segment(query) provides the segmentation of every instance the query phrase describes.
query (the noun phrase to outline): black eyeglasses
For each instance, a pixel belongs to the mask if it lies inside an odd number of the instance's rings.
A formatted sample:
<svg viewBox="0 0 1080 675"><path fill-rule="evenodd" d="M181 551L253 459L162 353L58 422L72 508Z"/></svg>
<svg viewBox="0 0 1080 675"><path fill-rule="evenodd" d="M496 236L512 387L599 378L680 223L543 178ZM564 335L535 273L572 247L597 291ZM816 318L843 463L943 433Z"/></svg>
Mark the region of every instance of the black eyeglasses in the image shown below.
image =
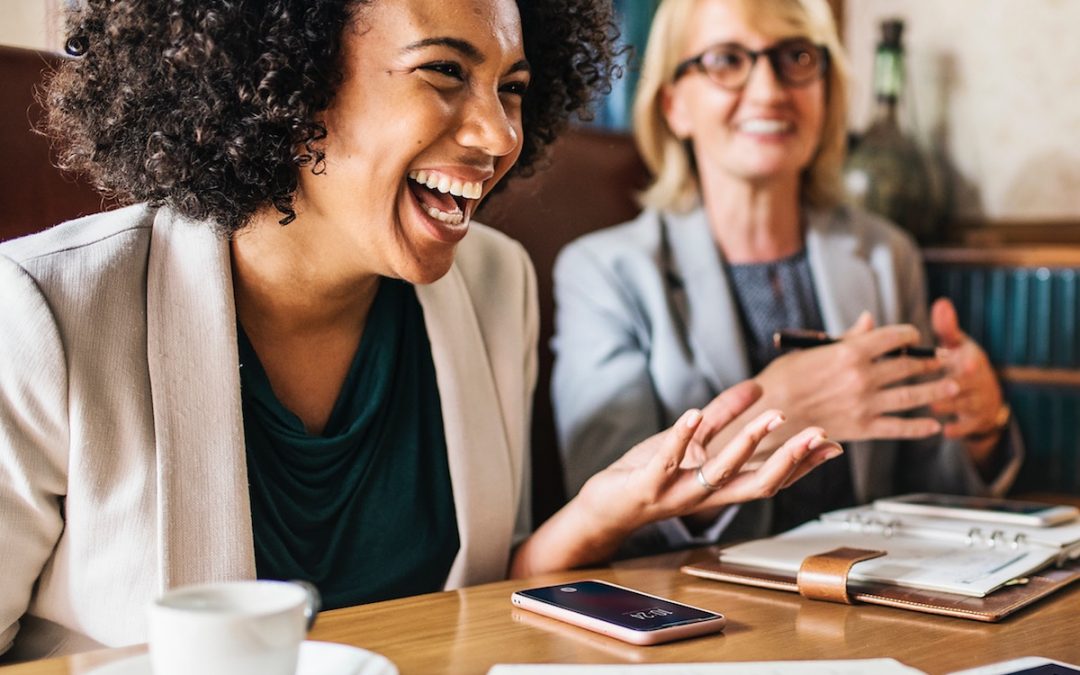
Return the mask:
<svg viewBox="0 0 1080 675"><path fill-rule="evenodd" d="M804 38L792 38L780 42L768 48L759 51L751 50L737 43L722 43L710 47L700 54L685 60L676 67L673 81L677 81L692 69L700 70L716 84L726 89L737 90L745 86L759 57L765 55L780 82L788 86L801 87L821 78L828 68L829 56L827 47L816 44Z"/></svg>

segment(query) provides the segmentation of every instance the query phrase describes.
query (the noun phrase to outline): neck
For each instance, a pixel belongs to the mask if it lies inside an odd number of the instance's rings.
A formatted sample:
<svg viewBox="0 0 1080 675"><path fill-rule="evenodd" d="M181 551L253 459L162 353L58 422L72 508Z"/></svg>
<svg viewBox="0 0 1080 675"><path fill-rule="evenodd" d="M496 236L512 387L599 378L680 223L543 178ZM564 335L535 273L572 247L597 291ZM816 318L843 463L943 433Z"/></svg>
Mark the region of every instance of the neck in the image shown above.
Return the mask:
<svg viewBox="0 0 1080 675"><path fill-rule="evenodd" d="M239 318L247 333L273 333L298 335L362 328L378 287L379 276L373 272L350 270L345 274L333 250L327 250L326 238L318 236L317 224L304 221L302 215L285 227L278 224L279 214L271 208L257 213L251 225L233 237L231 249L234 294Z"/></svg>
<svg viewBox="0 0 1080 675"><path fill-rule="evenodd" d="M726 177L720 180L702 180L703 200L713 236L727 260L733 263L768 262L793 255L803 248L803 230L799 200L799 181L797 176L791 179L759 183Z"/></svg>

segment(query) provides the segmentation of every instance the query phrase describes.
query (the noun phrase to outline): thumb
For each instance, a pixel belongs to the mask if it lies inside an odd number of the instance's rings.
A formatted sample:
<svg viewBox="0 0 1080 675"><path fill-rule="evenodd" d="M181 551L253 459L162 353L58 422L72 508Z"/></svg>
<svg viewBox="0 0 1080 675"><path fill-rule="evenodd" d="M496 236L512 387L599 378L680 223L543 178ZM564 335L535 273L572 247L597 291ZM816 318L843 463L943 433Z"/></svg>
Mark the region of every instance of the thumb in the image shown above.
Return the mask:
<svg viewBox="0 0 1080 675"><path fill-rule="evenodd" d="M848 338L867 333L873 330L875 326L875 322L870 312L866 310L864 310L853 325L844 333L843 337Z"/></svg>
<svg viewBox="0 0 1080 675"><path fill-rule="evenodd" d="M939 346L950 348L958 347L966 337L959 324L955 308L950 300L946 298L939 298L934 303L931 309L931 325Z"/></svg>

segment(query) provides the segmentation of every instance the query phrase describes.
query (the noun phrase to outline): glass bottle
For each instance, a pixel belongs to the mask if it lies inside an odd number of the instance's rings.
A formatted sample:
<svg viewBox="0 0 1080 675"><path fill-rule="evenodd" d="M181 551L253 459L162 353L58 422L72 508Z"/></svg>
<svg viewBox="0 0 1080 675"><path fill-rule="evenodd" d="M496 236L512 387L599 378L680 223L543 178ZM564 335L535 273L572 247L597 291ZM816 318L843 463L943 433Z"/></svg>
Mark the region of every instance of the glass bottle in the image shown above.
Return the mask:
<svg viewBox="0 0 1080 675"><path fill-rule="evenodd" d="M844 185L849 197L854 204L885 217L907 230L921 243L933 242L937 237L938 219L936 200L926 161L916 141L900 128L898 111L904 87L904 54L901 42L903 21L892 19L881 23L881 39L875 53L873 82L876 102L875 112L870 125L850 154L844 170Z"/></svg>

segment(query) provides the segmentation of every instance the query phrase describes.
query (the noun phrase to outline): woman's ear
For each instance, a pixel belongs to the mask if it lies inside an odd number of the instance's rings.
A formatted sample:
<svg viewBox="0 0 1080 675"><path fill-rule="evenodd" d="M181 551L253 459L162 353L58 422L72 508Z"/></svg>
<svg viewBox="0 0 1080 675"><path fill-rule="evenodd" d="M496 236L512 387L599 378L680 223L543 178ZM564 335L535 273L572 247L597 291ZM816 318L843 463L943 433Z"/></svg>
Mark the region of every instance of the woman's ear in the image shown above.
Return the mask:
<svg viewBox="0 0 1080 675"><path fill-rule="evenodd" d="M691 136L692 126L688 108L683 96L679 95L675 85L669 83L662 86L660 93L660 103L661 109L668 126L679 140L686 140Z"/></svg>

